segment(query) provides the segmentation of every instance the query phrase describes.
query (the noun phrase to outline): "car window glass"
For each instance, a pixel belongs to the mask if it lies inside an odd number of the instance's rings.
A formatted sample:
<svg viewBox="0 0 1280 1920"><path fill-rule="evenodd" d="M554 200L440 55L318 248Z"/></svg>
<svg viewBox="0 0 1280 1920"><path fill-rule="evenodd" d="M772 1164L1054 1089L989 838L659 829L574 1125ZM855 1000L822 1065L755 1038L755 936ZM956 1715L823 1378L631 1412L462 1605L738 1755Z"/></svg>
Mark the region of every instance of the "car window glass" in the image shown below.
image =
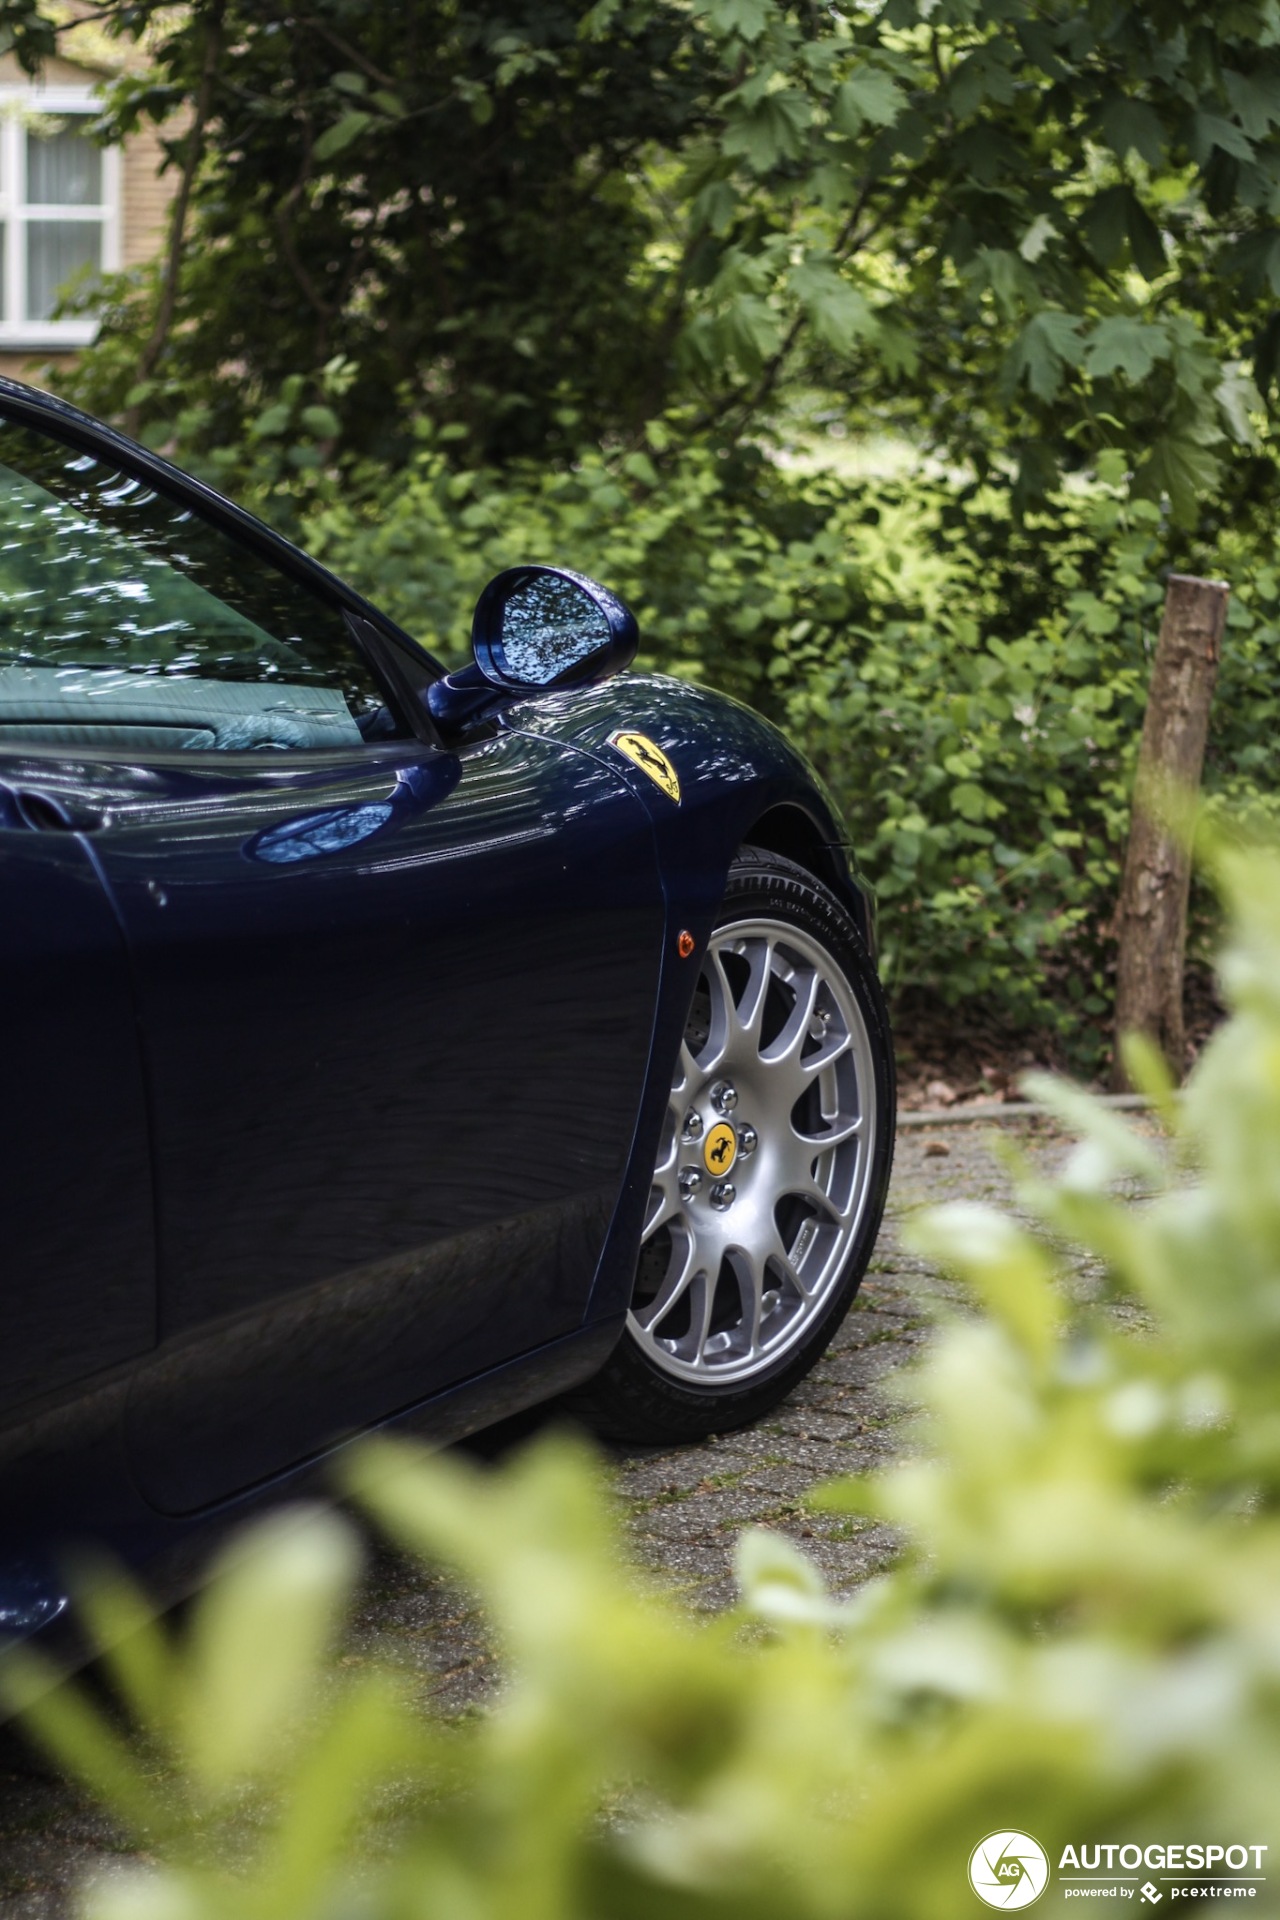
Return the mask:
<svg viewBox="0 0 1280 1920"><path fill-rule="evenodd" d="M320 749L360 744L363 737L390 731L383 696L337 607L143 480L47 436L0 421L0 740L119 749Z"/></svg>

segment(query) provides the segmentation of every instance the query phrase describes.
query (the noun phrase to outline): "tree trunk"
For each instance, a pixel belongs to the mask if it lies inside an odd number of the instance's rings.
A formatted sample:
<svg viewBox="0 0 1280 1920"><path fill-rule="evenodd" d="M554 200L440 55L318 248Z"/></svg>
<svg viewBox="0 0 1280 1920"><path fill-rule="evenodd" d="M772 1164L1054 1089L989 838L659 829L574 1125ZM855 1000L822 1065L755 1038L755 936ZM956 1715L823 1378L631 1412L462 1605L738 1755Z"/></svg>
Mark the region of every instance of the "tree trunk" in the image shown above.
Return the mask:
<svg viewBox="0 0 1280 1920"><path fill-rule="evenodd" d="M1113 1086L1118 1092L1128 1086L1118 1043L1125 1032L1143 1032L1161 1049L1174 1075L1180 1078L1187 1064L1183 1015L1183 981L1191 850L1177 816L1199 790L1211 702L1229 596L1227 584L1174 574L1169 577L1163 618L1152 672L1135 782L1133 813L1117 911L1118 957Z"/></svg>

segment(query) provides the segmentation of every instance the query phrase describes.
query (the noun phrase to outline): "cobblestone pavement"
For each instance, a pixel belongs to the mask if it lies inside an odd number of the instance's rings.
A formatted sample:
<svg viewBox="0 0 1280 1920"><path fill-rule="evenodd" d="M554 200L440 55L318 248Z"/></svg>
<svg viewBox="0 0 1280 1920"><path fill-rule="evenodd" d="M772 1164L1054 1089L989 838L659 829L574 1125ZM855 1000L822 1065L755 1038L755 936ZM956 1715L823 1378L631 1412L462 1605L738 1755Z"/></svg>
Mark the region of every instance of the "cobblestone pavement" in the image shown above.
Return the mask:
<svg viewBox="0 0 1280 1920"><path fill-rule="evenodd" d="M629 1514L634 1550L640 1562L665 1577L694 1609L715 1609L731 1602L733 1542L744 1524L769 1524L802 1543L836 1591L848 1592L889 1560L894 1546L885 1528L844 1517L808 1514L802 1497L816 1481L877 1466L901 1451L905 1400L887 1391L894 1375L918 1352L950 1290L928 1266L902 1248L899 1229L914 1205L963 1197L1008 1202L1008 1181L991 1152L989 1127L955 1126L901 1131L886 1223L858 1300L821 1365L772 1418L697 1446L612 1454L616 1486ZM498 1676L477 1610L443 1579L387 1552L376 1552L346 1658L384 1658L417 1674L437 1710L454 1714L481 1701ZM82 1876L125 1852L105 1821L61 1782L11 1770L0 1752L0 1920L63 1920L70 1890ZM1026 1121L1001 1128L1047 1164L1062 1157L1065 1143L1044 1123ZM480 1437L471 1449L493 1459L537 1427L537 1416Z"/></svg>

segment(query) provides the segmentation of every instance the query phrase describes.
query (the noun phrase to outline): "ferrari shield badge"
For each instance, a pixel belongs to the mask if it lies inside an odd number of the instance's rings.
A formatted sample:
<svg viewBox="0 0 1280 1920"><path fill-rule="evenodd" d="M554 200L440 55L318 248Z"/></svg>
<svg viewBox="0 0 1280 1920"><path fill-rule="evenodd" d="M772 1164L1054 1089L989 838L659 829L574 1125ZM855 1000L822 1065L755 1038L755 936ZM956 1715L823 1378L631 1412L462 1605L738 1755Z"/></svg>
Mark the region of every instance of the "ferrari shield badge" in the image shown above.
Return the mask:
<svg viewBox="0 0 1280 1920"><path fill-rule="evenodd" d="M630 730L622 730L610 735L609 744L630 760L643 772L675 803L679 804L681 796L679 778L670 760L654 742L642 733Z"/></svg>

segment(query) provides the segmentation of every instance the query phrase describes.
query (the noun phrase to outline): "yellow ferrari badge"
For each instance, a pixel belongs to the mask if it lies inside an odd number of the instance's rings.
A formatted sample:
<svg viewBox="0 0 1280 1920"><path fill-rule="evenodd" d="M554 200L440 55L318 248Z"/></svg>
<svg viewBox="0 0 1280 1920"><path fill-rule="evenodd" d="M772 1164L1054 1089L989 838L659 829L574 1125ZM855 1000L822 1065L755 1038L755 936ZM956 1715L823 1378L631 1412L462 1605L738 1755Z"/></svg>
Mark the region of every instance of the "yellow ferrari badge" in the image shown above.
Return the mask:
<svg viewBox="0 0 1280 1920"><path fill-rule="evenodd" d="M730 1170L737 1156L737 1141L733 1126L722 1122L715 1125L707 1132L704 1144L704 1162L708 1172L714 1176L723 1176Z"/></svg>
<svg viewBox="0 0 1280 1920"><path fill-rule="evenodd" d="M648 776L674 803L679 804L681 796L679 778L670 760L654 742L641 733L630 730L621 730L611 735L609 743Z"/></svg>

